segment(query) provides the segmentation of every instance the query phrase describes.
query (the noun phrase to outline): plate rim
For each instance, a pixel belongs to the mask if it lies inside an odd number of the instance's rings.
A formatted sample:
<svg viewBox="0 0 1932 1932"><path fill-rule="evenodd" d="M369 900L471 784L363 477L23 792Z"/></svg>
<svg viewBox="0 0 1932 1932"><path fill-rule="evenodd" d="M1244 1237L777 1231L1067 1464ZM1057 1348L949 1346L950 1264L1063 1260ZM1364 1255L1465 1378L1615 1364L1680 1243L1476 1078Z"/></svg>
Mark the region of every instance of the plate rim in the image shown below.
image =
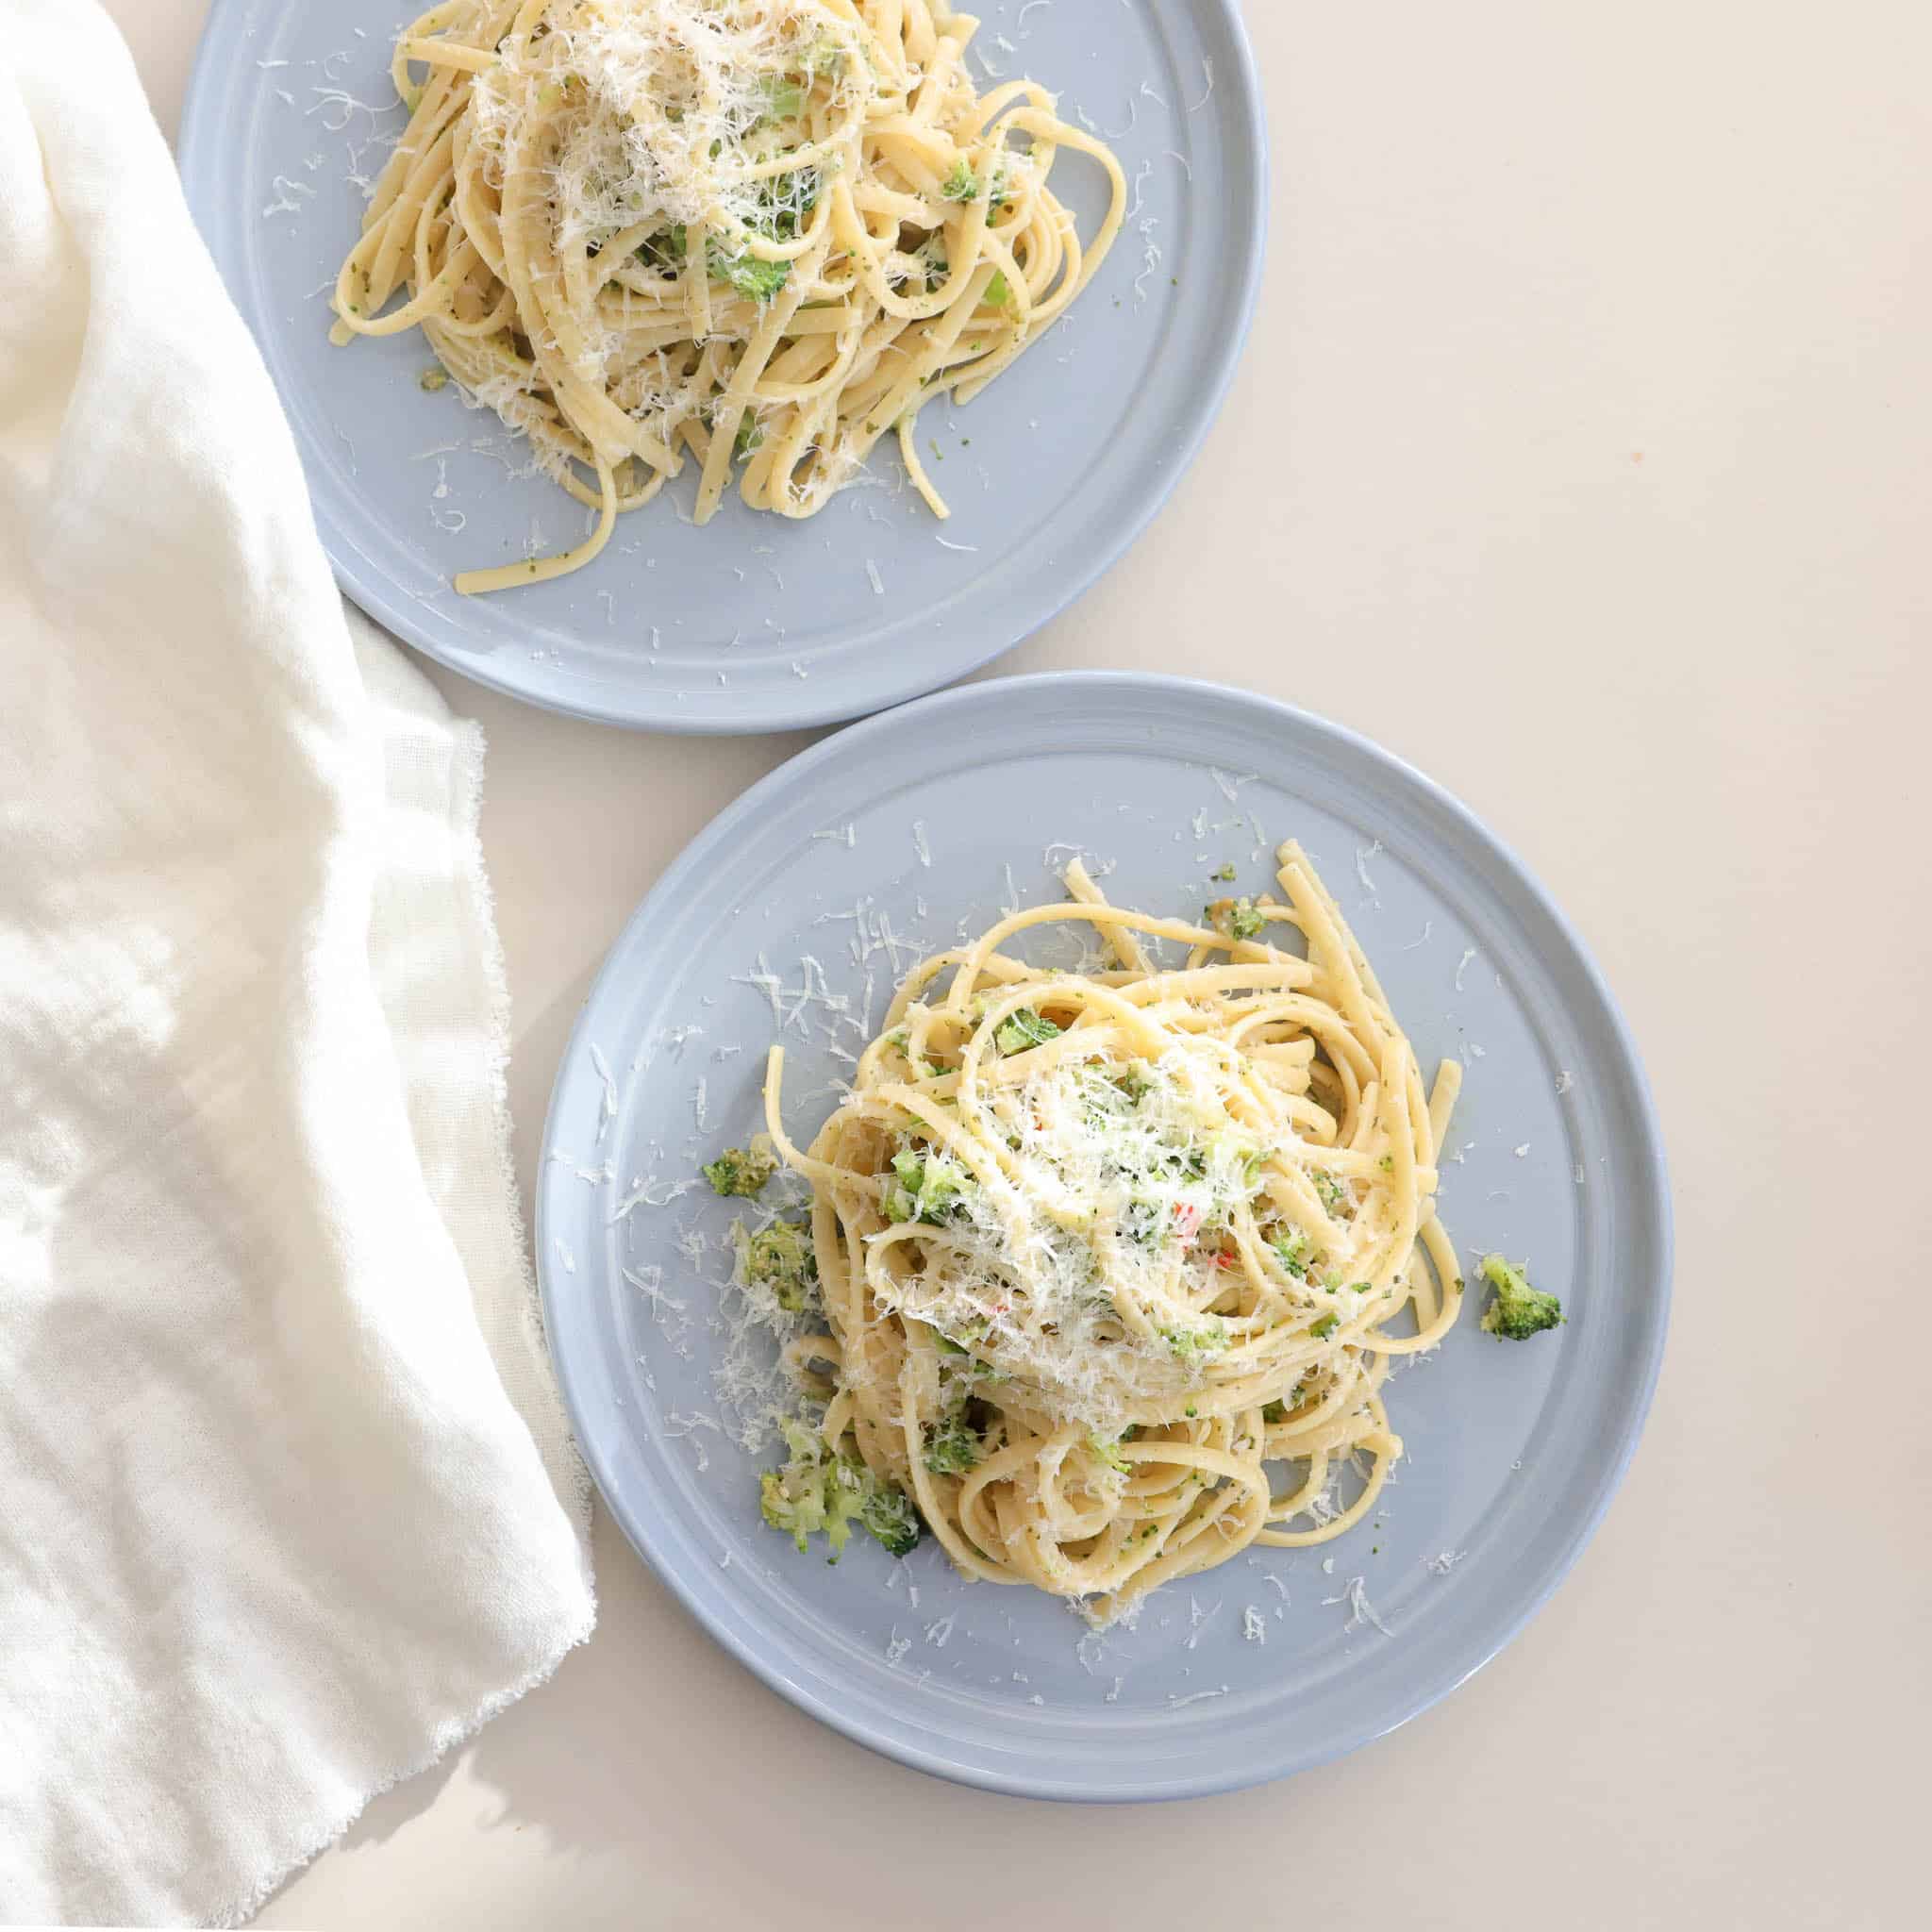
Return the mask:
<svg viewBox="0 0 1932 1932"><path fill-rule="evenodd" d="M824 1698L736 1631L716 1624L683 1574L652 1555L647 1533L608 1491L585 1427L586 1399L565 1353L553 1342L563 1289L549 1263L553 1188L546 1167L538 1167L533 1227L545 1339L579 1446L605 1505L635 1552L707 1637L789 1702L853 1741L902 1764L958 1785L1021 1797L1098 1804L1160 1803L1218 1795L1279 1780L1344 1757L1407 1724L1453 1694L1511 1644L1567 1580L1621 1491L1650 1415L1670 1327L1674 1263L1674 1208L1660 1116L1635 1037L1593 955L1541 879L1473 809L1403 757L1347 726L1270 695L1213 680L1139 671L1071 670L1002 677L941 690L888 713L874 714L801 750L743 791L703 826L665 869L614 938L583 998L554 1077L540 1146L553 1144L559 1106L588 1047L591 1017L633 932L679 899L687 880L774 795L888 731L1001 696L1023 704L1028 691L1078 700L1082 691L1123 691L1233 702L1325 739L1341 755L1365 760L1441 811L1495 858L1554 926L1607 1023L1607 1040L1631 1088L1633 1178L1656 1224L1656 1266L1642 1286L1656 1319L1612 1454L1597 1464L1595 1493L1526 1595L1481 1639L1478 1654L1453 1678L1400 1699L1394 1713L1346 1728L1315 1749L1287 1747L1269 1763L1180 1775L1158 1790L1115 1789L951 1760L910 1736L886 1730Z"/></svg>
<svg viewBox="0 0 1932 1932"><path fill-rule="evenodd" d="M546 712L620 728L681 737L738 737L841 724L883 712L951 687L1038 636L1108 575L1163 511L1221 416L1249 341L1267 266L1272 189L1265 98L1240 0L1210 0L1233 50L1240 75L1241 152L1254 178L1254 212L1232 327L1219 335L1201 387L1202 404L1188 419L1174 457L1125 516L1054 583L1022 632L994 644L980 636L937 679L929 673L887 676L863 698L814 699L804 682L774 688L757 713L722 719L681 716L672 700L646 709L525 689L491 659L465 660L432 636L408 593L363 571L337 514L308 490L311 516L340 592L411 649L472 683ZM222 42L243 40L267 8L295 4L295 0L211 0L185 88L175 146L177 171L194 225L252 338L255 325L227 284L222 259L201 220L201 188L219 191L219 146L218 117L211 111ZM302 439L291 426L306 481L308 474Z"/></svg>

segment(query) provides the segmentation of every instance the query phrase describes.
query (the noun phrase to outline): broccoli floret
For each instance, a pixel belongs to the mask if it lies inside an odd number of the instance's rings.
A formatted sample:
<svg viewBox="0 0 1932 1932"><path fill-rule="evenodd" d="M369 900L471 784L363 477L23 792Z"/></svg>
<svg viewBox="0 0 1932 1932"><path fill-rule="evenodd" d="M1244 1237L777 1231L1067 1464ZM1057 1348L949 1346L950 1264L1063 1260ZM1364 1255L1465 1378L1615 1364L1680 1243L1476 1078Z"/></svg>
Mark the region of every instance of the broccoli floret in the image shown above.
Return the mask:
<svg viewBox="0 0 1932 1932"><path fill-rule="evenodd" d="M1003 1056L1011 1056L1045 1042L1060 1035L1063 1029L1030 1008L1021 1008L1009 1015L995 1031L995 1042Z"/></svg>
<svg viewBox="0 0 1932 1932"><path fill-rule="evenodd" d="M1008 1373L974 1355L966 1343L935 1326L927 1329L942 1358L942 1373L947 1376L964 1377L969 1381L1003 1382L1008 1379ZM959 1319L957 1324L964 1334L975 1341L983 1341L989 1326L988 1319L981 1314Z"/></svg>
<svg viewBox="0 0 1932 1932"><path fill-rule="evenodd" d="M1197 1329L1169 1328L1161 1330L1162 1338L1177 1360L1187 1363L1198 1361L1203 1357L1220 1353L1228 1346L1228 1339L1224 1325L1216 1320L1206 1327Z"/></svg>
<svg viewBox="0 0 1932 1932"><path fill-rule="evenodd" d="M1303 1278L1307 1274L1309 1241L1306 1232L1294 1226L1276 1230L1272 1238L1270 1245L1285 1271L1294 1277Z"/></svg>
<svg viewBox="0 0 1932 1932"><path fill-rule="evenodd" d="M1231 882L1237 877L1237 870L1233 862L1226 862L1210 875L1212 879L1221 882Z"/></svg>
<svg viewBox="0 0 1932 1932"><path fill-rule="evenodd" d="M830 1452L819 1432L793 1419L782 1424L790 1457L783 1468L761 1476L760 1512L767 1524L791 1535L801 1553L807 1549L812 1533L826 1535L834 1563L849 1540L855 1520L896 1557L906 1555L921 1538L924 1526L910 1500L893 1485L883 1482L857 1459Z"/></svg>
<svg viewBox="0 0 1932 1932"><path fill-rule="evenodd" d="M1309 1332L1314 1339L1324 1340L1333 1335L1340 1324L1339 1316L1331 1314L1313 1324Z"/></svg>
<svg viewBox="0 0 1932 1932"><path fill-rule="evenodd" d="M934 292L945 282L951 272L949 260L941 245L943 235L935 234L923 242L912 258L923 269L926 292Z"/></svg>
<svg viewBox="0 0 1932 1932"><path fill-rule="evenodd" d="M768 77L761 86L765 103L763 118L769 122L795 118L803 113L807 91L794 80Z"/></svg>
<svg viewBox="0 0 1932 1932"><path fill-rule="evenodd" d="M1110 1120L1119 1118L1136 1108L1153 1089L1154 1084L1143 1063L1136 1063L1092 1083L1085 1089L1082 1098L1083 1112L1091 1124L1100 1127Z"/></svg>
<svg viewBox="0 0 1932 1932"><path fill-rule="evenodd" d="M1012 293L1003 271L996 271L988 283L982 298L985 304L997 309L1006 309L1012 305Z"/></svg>
<svg viewBox="0 0 1932 1932"><path fill-rule="evenodd" d="M957 1406L929 1428L924 1449L924 1463L929 1472L944 1474L962 1474L975 1467L982 1457L983 1440L967 1420L963 1403Z"/></svg>
<svg viewBox="0 0 1932 1932"><path fill-rule="evenodd" d="M891 1163L897 1184L886 1190L883 1210L894 1224L917 1221L938 1225L959 1212L970 1180L958 1164L941 1156L905 1150L894 1156Z"/></svg>
<svg viewBox="0 0 1932 1932"><path fill-rule="evenodd" d="M637 257L648 265L665 271L673 270L685 260L687 253L687 231L684 224L674 224L648 238L636 251Z"/></svg>
<svg viewBox="0 0 1932 1932"><path fill-rule="evenodd" d="M877 1480L869 1471L862 1471L867 1486L860 1507L861 1525L894 1557L904 1557L921 1541L924 1526L911 1500L896 1487Z"/></svg>
<svg viewBox="0 0 1932 1932"><path fill-rule="evenodd" d="M972 202L978 197L981 188L980 178L963 157L955 165L940 190L945 200L961 203Z"/></svg>
<svg viewBox="0 0 1932 1932"><path fill-rule="evenodd" d="M1507 1339L1523 1340L1564 1322L1557 1296L1534 1289L1524 1273L1497 1253L1484 1257L1480 1264L1481 1274L1495 1293L1485 1311L1480 1324L1483 1330Z"/></svg>
<svg viewBox="0 0 1932 1932"><path fill-rule="evenodd" d="M807 1550L810 1535L824 1532L830 1544L834 1562L849 1539L851 1519L858 1514L862 1498L858 1485L844 1480L845 1462L829 1451L820 1433L790 1418L781 1424L791 1457L780 1470L764 1474L760 1485L760 1512L767 1524L791 1535L800 1552Z"/></svg>
<svg viewBox="0 0 1932 1932"><path fill-rule="evenodd" d="M1336 1176L1324 1171L1317 1170L1312 1174L1312 1180L1324 1208L1331 1216L1339 1213L1351 1202L1352 1197L1344 1184Z"/></svg>
<svg viewBox="0 0 1932 1932"><path fill-rule="evenodd" d="M1238 941L1254 940L1262 930L1267 920L1251 898L1243 896L1238 899L1222 898L1212 902L1204 908L1204 923Z"/></svg>
<svg viewBox="0 0 1932 1932"><path fill-rule="evenodd" d="M774 300L791 274L791 264L789 260L768 261L748 253L732 256L714 239L708 248L708 258L711 275L762 306Z"/></svg>
<svg viewBox="0 0 1932 1932"><path fill-rule="evenodd" d="M739 1225L733 1232L738 1242L743 1280L768 1284L779 1307L789 1313L802 1313L816 1307L819 1274L815 1253L806 1223L779 1220L751 1234Z"/></svg>
<svg viewBox="0 0 1932 1932"><path fill-rule="evenodd" d="M1120 1438L1111 1441L1091 1430L1087 1438L1090 1450L1097 1460L1122 1474L1131 1474L1134 1462L1120 1453Z"/></svg>
<svg viewBox="0 0 1932 1932"><path fill-rule="evenodd" d="M1297 1382L1285 1397L1264 1404L1262 1413L1264 1422L1270 1424L1285 1423L1290 1413L1301 1407L1307 1395L1307 1383L1305 1379Z"/></svg>
<svg viewBox="0 0 1932 1932"><path fill-rule="evenodd" d="M750 1148L729 1148L714 1160L703 1165L701 1172L717 1194L722 1196L751 1197L758 1194L776 1172L777 1162L765 1137L755 1137Z"/></svg>
<svg viewBox="0 0 1932 1932"><path fill-rule="evenodd" d="M823 34L805 54L802 66L808 76L814 78L824 75L835 75L842 72L846 59L845 50L836 38L829 34Z"/></svg>

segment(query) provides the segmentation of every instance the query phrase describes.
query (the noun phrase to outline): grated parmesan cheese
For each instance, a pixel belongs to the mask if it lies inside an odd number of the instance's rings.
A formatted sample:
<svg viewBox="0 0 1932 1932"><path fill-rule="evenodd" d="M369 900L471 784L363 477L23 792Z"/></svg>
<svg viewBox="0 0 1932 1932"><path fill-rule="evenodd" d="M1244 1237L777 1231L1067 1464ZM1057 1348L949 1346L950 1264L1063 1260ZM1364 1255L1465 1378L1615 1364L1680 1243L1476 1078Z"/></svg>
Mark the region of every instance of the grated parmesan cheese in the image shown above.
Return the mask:
<svg viewBox="0 0 1932 1932"><path fill-rule="evenodd" d="M1190 1705L1228 1694L1230 1687L1224 1683L1213 1689L1182 1695L1169 1695L1168 1706L1170 1709L1178 1709Z"/></svg>
<svg viewBox="0 0 1932 1932"><path fill-rule="evenodd" d="M1364 1577L1358 1575L1349 1580L1342 1593L1323 1600L1324 1606L1346 1604L1350 1613L1344 1627L1345 1634L1354 1631L1365 1623L1371 1624L1386 1637L1393 1634L1383 1622L1367 1597Z"/></svg>

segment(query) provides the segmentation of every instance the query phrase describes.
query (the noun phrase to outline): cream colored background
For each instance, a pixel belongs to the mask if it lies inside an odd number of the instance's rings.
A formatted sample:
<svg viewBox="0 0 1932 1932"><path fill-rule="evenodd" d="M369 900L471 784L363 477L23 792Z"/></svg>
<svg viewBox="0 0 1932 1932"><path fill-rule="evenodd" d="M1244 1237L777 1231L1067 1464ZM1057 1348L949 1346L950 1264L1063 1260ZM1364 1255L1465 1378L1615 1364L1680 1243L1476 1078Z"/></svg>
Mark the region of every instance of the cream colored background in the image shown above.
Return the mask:
<svg viewBox="0 0 1932 1932"><path fill-rule="evenodd" d="M1520 1641L1442 1707L1345 1763L1270 1789L1156 1810L1069 1809L959 1791L873 1757L800 1716L713 1648L603 1523L595 1641L447 1768L394 1792L263 1914L264 1926L947 1928L1317 1924L1328 1928L1920 1924L1932 1599L1924 1240L1928 1002L1932 556L1932 14L1917 0L1628 0L1614 8L1521 0L1247 0L1272 115L1275 209L1268 288L1230 407L1172 507L1102 587L1003 667L1150 666L1245 682L1367 731L1449 785L1523 853L1576 918L1644 1043L1674 1160L1679 1228L1676 1316L1654 1418L1624 1491L1573 1578ZM804 740L683 741L629 736L541 715L437 674L491 736L487 841L517 1006L514 1096L527 1185L556 1057L602 952L669 858L724 803ZM171 129L204 0L112 0Z"/></svg>

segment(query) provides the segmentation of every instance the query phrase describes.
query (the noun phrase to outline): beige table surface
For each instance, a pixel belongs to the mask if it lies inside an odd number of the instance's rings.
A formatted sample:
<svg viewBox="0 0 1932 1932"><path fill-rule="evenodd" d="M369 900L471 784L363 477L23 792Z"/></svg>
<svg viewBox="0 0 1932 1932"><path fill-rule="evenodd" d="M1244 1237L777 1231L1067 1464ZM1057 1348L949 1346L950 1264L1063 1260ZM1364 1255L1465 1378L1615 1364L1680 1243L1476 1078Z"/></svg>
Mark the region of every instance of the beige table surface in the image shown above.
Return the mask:
<svg viewBox="0 0 1932 1932"><path fill-rule="evenodd" d="M1230 407L1169 509L1103 585L1004 667L1126 666L1195 671L1287 697L1383 741L1470 801L1552 886L1596 951L1646 1051L1673 1158L1679 1233L1675 1318L1655 1412L1626 1485L1575 1574L1519 1642L1441 1707L1341 1765L1239 1795L1153 1809L1059 1808L958 1790L875 1758L801 1716L712 1647L600 1520L600 1627L591 1644L449 1765L390 1795L262 1915L273 1927L1163 1927L1921 1925L1932 1673L1932 1424L1924 1377L1932 717L1932 12L1917 0L1626 0L1621 5L1247 0L1272 114L1275 216L1267 290ZM541 715L436 673L491 736L486 837L516 1000L514 1097L526 1186L556 1058L601 954L668 859L735 792L805 741L654 740ZM112 0L172 129L204 0Z"/></svg>

